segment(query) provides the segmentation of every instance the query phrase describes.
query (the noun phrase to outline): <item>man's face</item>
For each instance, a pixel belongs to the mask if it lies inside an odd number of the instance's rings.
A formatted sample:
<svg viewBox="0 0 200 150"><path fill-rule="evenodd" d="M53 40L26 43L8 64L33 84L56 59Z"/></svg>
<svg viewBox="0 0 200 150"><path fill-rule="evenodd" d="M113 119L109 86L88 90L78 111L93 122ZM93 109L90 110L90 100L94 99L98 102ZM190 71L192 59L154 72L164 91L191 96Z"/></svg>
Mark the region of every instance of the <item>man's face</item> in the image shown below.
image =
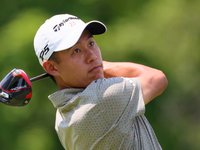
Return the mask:
<svg viewBox="0 0 200 150"><path fill-rule="evenodd" d="M84 87L88 86L91 82L97 79L102 78L104 77L102 59L101 52L93 37L89 31L85 29L77 43L72 47L69 49L57 52L58 53L59 63L55 65L55 69L59 72L59 77L60 79L57 84L60 84L62 89L69 87L75 87L73 88L80 87Z"/></svg>

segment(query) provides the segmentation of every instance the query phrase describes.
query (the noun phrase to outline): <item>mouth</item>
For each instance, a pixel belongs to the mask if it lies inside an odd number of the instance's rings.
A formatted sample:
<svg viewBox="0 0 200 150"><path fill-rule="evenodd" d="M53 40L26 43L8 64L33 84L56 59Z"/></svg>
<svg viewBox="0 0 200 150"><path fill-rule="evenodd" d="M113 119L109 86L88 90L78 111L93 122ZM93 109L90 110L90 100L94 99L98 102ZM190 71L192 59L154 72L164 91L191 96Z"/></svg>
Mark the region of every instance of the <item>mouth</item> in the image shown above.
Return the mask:
<svg viewBox="0 0 200 150"><path fill-rule="evenodd" d="M91 68L89 72L93 72L98 70L101 69L102 65L99 65L92 67L92 70Z"/></svg>

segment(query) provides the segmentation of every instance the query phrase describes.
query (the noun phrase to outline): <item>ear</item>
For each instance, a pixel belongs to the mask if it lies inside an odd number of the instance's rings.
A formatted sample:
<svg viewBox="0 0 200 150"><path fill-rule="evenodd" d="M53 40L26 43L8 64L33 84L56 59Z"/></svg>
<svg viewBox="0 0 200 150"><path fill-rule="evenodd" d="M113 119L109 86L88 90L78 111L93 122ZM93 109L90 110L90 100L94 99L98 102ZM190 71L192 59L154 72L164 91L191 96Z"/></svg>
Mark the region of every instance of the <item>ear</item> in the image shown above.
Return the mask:
<svg viewBox="0 0 200 150"><path fill-rule="evenodd" d="M46 59L43 63L43 69L48 73L51 75L55 76L59 76L60 75L56 68L55 67L55 62L47 60Z"/></svg>

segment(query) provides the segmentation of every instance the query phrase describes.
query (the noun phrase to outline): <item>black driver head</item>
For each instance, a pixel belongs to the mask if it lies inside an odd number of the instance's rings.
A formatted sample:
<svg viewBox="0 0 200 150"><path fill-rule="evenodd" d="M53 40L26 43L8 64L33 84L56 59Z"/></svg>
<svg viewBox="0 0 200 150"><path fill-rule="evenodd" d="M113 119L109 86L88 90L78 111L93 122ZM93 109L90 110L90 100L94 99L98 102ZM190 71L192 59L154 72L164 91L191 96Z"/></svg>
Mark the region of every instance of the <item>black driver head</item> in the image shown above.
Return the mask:
<svg viewBox="0 0 200 150"><path fill-rule="evenodd" d="M28 76L23 70L19 69L14 69L9 73L8 73L0 83L0 102L10 106L14 106L18 107L27 105L29 102L32 96L32 87L31 82Z"/></svg>

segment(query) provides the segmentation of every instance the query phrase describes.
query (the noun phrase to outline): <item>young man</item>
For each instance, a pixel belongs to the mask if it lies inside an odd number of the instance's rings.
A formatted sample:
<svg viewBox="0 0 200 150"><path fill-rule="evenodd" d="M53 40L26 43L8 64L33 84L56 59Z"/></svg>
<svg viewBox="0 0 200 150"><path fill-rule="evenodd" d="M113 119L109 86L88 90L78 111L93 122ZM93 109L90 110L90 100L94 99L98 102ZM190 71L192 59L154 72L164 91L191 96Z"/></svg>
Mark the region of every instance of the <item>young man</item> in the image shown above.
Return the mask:
<svg viewBox="0 0 200 150"><path fill-rule="evenodd" d="M87 150L92 149L99 150L108 149L112 150L119 149L153 150L162 149L153 130L144 115L145 111L145 105L163 92L167 85L167 80L164 74L160 71L143 65L132 63L115 63L102 61L101 52L92 35L102 34L106 31L106 27L103 23L96 21L85 23L75 16L67 14L54 16L45 22L39 29L36 34L34 41L34 47L40 63L46 72L52 75L59 89L59 90L48 97L57 109L56 122L55 127L60 140L64 148L68 150Z"/></svg>

